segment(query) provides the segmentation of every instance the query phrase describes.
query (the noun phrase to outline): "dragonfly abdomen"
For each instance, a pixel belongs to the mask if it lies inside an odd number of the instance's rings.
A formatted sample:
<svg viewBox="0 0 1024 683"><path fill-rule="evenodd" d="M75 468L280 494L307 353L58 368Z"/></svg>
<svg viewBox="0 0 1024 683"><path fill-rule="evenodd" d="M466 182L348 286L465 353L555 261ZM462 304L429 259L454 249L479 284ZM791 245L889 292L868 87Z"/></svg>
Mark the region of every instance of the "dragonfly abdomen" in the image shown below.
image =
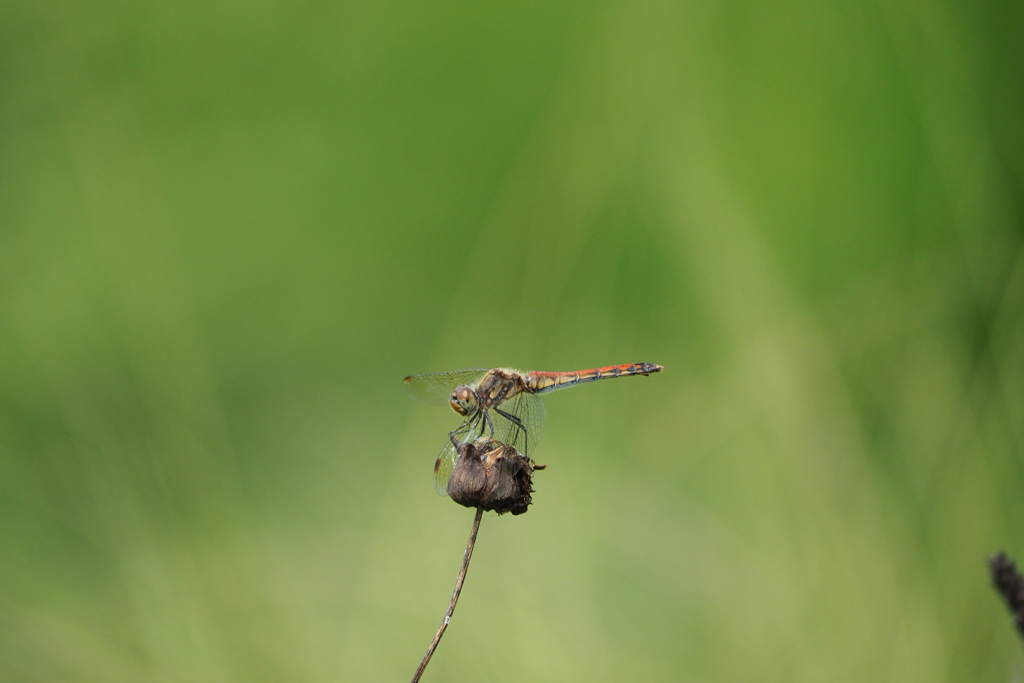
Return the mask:
<svg viewBox="0 0 1024 683"><path fill-rule="evenodd" d="M634 363L573 372L543 372L537 371L528 373L528 386L533 393L542 393L583 383L617 377L637 375L646 375L660 371L664 368L660 365L645 363Z"/></svg>

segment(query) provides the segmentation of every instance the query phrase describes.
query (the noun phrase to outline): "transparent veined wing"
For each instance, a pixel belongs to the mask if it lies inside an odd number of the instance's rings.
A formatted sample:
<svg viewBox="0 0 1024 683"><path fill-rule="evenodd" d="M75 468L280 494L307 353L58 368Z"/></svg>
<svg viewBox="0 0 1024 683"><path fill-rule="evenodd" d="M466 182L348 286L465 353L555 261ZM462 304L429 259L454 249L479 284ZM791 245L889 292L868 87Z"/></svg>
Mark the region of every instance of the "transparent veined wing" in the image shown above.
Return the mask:
<svg viewBox="0 0 1024 683"><path fill-rule="evenodd" d="M475 385L490 369L464 369L455 371L419 374L406 377L403 384L405 392L413 399L425 403L437 405L448 405L450 396L456 387L464 384L469 385Z"/></svg>
<svg viewBox="0 0 1024 683"><path fill-rule="evenodd" d="M447 487L457 459L458 453L453 443L449 440L438 456L434 468L434 483L436 492L443 497L448 495Z"/></svg>
<svg viewBox="0 0 1024 683"><path fill-rule="evenodd" d="M452 474L459 455L458 445L474 441L483 433L485 425L483 418L472 421L466 421L450 434L448 440L435 461L434 472L434 479L435 489L438 494L444 496L448 495L448 484Z"/></svg>
<svg viewBox="0 0 1024 683"><path fill-rule="evenodd" d="M540 440L543 433L545 418L545 407L540 398L532 393L522 392L490 409L488 413L494 425L494 438L501 443L512 446L527 458ZM507 415L514 419L509 419Z"/></svg>

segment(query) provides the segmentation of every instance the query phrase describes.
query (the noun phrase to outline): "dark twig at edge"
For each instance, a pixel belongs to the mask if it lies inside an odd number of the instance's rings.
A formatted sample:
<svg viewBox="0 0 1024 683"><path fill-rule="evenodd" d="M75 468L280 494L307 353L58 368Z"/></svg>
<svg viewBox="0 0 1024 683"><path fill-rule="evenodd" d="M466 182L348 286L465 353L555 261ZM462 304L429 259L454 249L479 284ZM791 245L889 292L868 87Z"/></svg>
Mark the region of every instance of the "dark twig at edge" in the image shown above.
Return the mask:
<svg viewBox="0 0 1024 683"><path fill-rule="evenodd" d="M989 558L990 571L994 587L1001 594L1014 618L1016 627L1022 638L1024 638L1024 579L1012 560L1004 553L997 553Z"/></svg>
<svg viewBox="0 0 1024 683"><path fill-rule="evenodd" d="M464 582L475 543L484 510L481 506L477 509L471 532L465 552L463 561L449 606L441 624L410 683L417 683L420 679L452 617Z"/></svg>

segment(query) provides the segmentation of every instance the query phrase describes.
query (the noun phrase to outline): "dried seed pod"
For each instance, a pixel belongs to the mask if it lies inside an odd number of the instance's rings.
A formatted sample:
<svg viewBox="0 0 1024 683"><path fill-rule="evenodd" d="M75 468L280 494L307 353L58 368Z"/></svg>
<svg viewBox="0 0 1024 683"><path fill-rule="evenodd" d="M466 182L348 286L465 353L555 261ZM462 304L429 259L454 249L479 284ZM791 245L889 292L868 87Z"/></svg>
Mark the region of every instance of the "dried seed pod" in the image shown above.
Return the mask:
<svg viewBox="0 0 1024 683"><path fill-rule="evenodd" d="M448 493L454 501L467 507L477 507L502 513L509 512L516 515L526 512L531 500L533 471L544 468L518 452L515 448L488 437L481 437L474 442L459 444L459 454L448 484Z"/></svg>

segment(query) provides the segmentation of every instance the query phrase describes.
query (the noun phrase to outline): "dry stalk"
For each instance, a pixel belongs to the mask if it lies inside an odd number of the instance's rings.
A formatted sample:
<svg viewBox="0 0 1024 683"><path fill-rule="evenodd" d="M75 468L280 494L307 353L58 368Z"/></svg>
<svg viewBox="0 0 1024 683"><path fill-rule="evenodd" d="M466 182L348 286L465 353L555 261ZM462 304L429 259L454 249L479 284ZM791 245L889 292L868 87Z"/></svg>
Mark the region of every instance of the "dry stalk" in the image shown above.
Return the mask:
<svg viewBox="0 0 1024 683"><path fill-rule="evenodd" d="M411 682L417 683L420 679L451 619L461 591L466 575L484 510L480 506L476 512L471 532L465 552L463 561L449 606L443 619Z"/></svg>

